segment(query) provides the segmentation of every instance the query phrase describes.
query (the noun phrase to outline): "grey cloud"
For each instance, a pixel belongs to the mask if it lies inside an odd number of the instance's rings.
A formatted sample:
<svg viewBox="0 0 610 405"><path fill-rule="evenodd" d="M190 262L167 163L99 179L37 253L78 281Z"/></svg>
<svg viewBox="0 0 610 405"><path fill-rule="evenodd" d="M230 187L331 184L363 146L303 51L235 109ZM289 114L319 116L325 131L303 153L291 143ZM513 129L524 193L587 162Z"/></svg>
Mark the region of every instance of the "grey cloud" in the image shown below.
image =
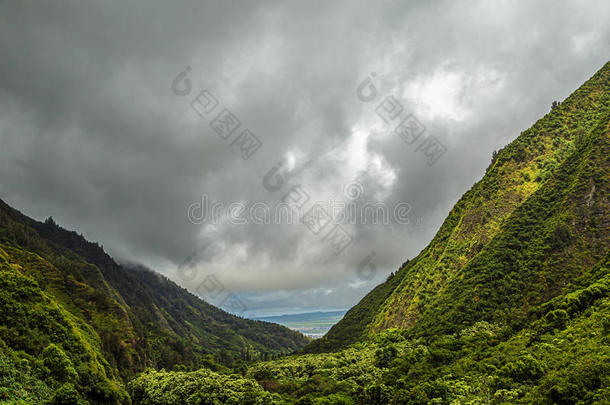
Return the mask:
<svg viewBox="0 0 610 405"><path fill-rule="evenodd" d="M551 101L564 98L607 61L610 39L607 2L468 2L377 2L290 3L269 1L230 3L215 2L45 3L26 1L0 4L0 197L38 219L52 214L57 221L101 243L120 260L142 261L194 291L205 274L212 274L247 301L250 312L290 309L347 308L426 245L460 195L482 176L494 149L499 149L548 111ZM186 219L186 208L206 194L217 200L278 203L292 185L301 184L315 200L343 197L343 186L354 179L364 184L364 199L389 203L408 202L412 207L410 225L345 225L355 242L339 256L303 225L195 226ZM248 160L241 159L239 151L217 135L188 105L201 89L207 89L264 143L260 150ZM433 166L426 165L426 157L402 141L375 113L375 108L385 96L394 96L426 126L426 135L435 135L447 148L446 154ZM296 167L320 155L324 155L277 192L270 192L262 186L262 177L280 161ZM183 280L175 270L185 257L208 242L214 246L201 251L195 264L199 276L193 280ZM377 99L363 104L355 95L356 86L371 72L376 72ZM185 97L176 97L169 84L188 65L194 92ZM377 271L373 280L358 279L355 269L372 250Z"/></svg>

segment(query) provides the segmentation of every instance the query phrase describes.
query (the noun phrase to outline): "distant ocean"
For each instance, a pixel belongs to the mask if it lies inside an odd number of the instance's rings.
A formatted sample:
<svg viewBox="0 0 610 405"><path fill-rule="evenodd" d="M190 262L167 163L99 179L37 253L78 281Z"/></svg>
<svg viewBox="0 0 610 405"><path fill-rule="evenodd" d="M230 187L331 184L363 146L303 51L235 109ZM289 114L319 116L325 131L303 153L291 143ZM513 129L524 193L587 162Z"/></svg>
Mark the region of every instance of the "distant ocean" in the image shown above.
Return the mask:
<svg viewBox="0 0 610 405"><path fill-rule="evenodd" d="M254 319L271 322L279 324L300 332L308 336L316 339L321 337L346 314L346 310L340 311L316 312L282 315L276 316L258 317Z"/></svg>

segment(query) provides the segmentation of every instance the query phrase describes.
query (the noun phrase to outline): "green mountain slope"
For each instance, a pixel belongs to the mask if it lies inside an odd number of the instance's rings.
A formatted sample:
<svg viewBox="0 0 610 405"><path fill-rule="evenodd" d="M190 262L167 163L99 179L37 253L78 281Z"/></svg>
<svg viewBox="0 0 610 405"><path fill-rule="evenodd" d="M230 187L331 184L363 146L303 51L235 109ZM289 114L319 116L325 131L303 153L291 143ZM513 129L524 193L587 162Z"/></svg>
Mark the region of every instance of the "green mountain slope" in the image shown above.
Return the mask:
<svg viewBox="0 0 610 405"><path fill-rule="evenodd" d="M41 223L26 217L0 200L0 366L0 394L0 398L23 399L38 403L53 396L78 397L96 403L125 403L129 401L123 383L146 367L165 368L181 367L191 369L214 363L211 356L229 363L234 359L253 359L289 353L304 346L309 341L306 337L279 325L236 317L206 303L157 273L135 266L127 268L118 264L97 245L89 242L77 234L61 228L51 220Z"/></svg>
<svg viewBox="0 0 610 405"><path fill-rule="evenodd" d="M517 330L531 320L531 309L557 296L594 281L589 276L591 269L605 257L609 243L608 176L610 104L610 63L607 64L568 98L502 150L495 154L486 174L457 203L430 244L415 258L404 265L393 278L373 290L321 339L310 344L304 351L313 352L333 350L370 338L382 330L393 327L408 329L413 337L456 332L479 321L487 321L510 326Z"/></svg>
<svg viewBox="0 0 610 405"><path fill-rule="evenodd" d="M93 403L176 404L496 404L610 404L610 224L608 195L610 178L610 62L577 91L493 157L485 176L457 202L431 243L384 283L374 289L322 338L307 345L302 354L224 368L204 355L220 348L220 353L256 350L283 351L303 343L280 327L240 320L203 303L162 277L141 268L127 269L115 263L98 247L48 221L42 225L1 204L0 209L0 399L75 404L85 399ZM134 377L136 370L186 364L172 371L148 369ZM258 331L275 342L248 333Z"/></svg>
<svg viewBox="0 0 610 405"><path fill-rule="evenodd" d="M405 263L398 272L363 298L325 337L309 344L301 354L253 364L240 376L228 376L206 370L194 372L145 372L131 381L128 388L136 404L158 405L172 403L358 404L610 404L610 225L608 197L610 160L610 62L578 90L495 156L483 179L473 186L457 203L430 244L414 259Z"/></svg>
<svg viewBox="0 0 610 405"><path fill-rule="evenodd" d="M481 321L456 333L412 338L408 330L392 328L380 332L371 339L334 352L287 356L273 361L255 363L249 367L244 377L231 376L231 385L224 385L229 377L206 370L184 373L147 371L130 382L129 389L135 404L203 403L326 404L554 404L610 404L610 254L602 262L590 270L589 278L597 280L587 287L575 289L532 309L531 323L517 332L508 327Z"/></svg>

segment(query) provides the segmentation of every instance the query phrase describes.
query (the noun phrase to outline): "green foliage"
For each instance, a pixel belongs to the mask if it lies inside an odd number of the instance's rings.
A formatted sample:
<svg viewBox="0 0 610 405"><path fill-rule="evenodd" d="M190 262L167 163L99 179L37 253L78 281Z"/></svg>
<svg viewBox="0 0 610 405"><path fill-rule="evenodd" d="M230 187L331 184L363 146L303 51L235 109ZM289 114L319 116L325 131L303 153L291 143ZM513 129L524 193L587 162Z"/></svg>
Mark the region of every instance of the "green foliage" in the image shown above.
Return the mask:
<svg viewBox="0 0 610 405"><path fill-rule="evenodd" d="M532 310L562 294L597 282L591 271L610 249L610 238L607 225L610 221L609 184L610 128L610 62L579 89L511 143L496 153L484 177L465 193L451 211L431 243L387 281L378 286L349 311L324 337L307 346L302 352L318 352L336 350L357 342L373 339L379 331L391 328L407 330L410 337L456 333L482 321L497 325L505 333L516 332L532 321ZM559 312L549 316L549 327L563 327L568 320ZM451 354L442 349L432 349L439 362L446 361Z"/></svg>
<svg viewBox="0 0 610 405"><path fill-rule="evenodd" d="M530 330L524 330L516 335L498 341L498 326L483 322L459 332L459 336L440 336L433 339L408 339L396 329L378 334L375 342L361 343L334 353L308 354L259 363L250 366L247 377L256 379L265 390L275 395L273 400L279 403L313 404L340 403L392 404L413 403L547 403L569 394L574 402L601 396L610 375L605 367L610 350L607 346L600 352L602 336L591 339L588 334L592 327L602 329L602 323L610 311L610 304L607 300L593 307L595 315L579 315L563 330L555 330L544 333L535 345L529 343ZM184 384L185 376L173 372L173 376L152 374L147 376L146 391L155 387L167 393ZM161 396L162 400L188 402L193 393L190 389L185 395L174 397ZM219 374L201 370L203 379L224 378ZM208 381L202 391L211 392ZM379 369L379 361L386 362L386 367ZM138 400L134 392L134 403L149 403ZM168 382L175 377L179 382ZM438 353L443 353L442 362Z"/></svg>
<svg viewBox="0 0 610 405"><path fill-rule="evenodd" d="M72 384L67 383L62 386L54 393L49 405L85 405L88 403L82 399L80 395L76 389Z"/></svg>
<svg viewBox="0 0 610 405"><path fill-rule="evenodd" d="M39 404L51 396L53 390L41 377L42 371L38 368L34 359L28 359L21 357L16 353L4 354L8 349L1 340L0 342L0 403L6 403Z"/></svg>
<svg viewBox="0 0 610 405"><path fill-rule="evenodd" d="M54 344L51 344L45 348L42 353L42 359L44 367L46 367L51 377L60 382L74 381L79 377L71 361L61 348Z"/></svg>
<svg viewBox="0 0 610 405"><path fill-rule="evenodd" d="M195 372L171 372L147 370L129 383L129 391L135 404L151 405L180 404L194 404L219 405L223 404L236 405L274 404L279 403L279 396L266 392L256 381L235 375L226 375L215 373L209 370L203 369Z"/></svg>
<svg viewBox="0 0 610 405"><path fill-rule="evenodd" d="M482 321L455 334L428 338L409 339L396 329L381 332L374 341L359 343L338 352L300 355L251 365L247 375L254 378L268 391L279 394L286 403L325 403L332 394L347 397L354 403L379 404L428 403L580 403L592 403L594 398L602 398L610 381L609 356L610 350L603 333L610 310L610 297L588 301L564 328L547 330L532 341L537 325L547 320L540 320L508 337L495 325ZM560 297L565 300L569 293Z"/></svg>
<svg viewBox="0 0 610 405"><path fill-rule="evenodd" d="M590 403L607 400L610 373L607 369L610 339L608 257L610 237L607 226L610 222L609 186L610 130L610 62L563 103L554 103L553 110L508 146L495 153L484 178L469 190L452 210L433 240L423 251L361 300L325 337L308 345L302 353L313 353L252 365L246 374L290 403L313 403L335 393L349 396L354 403Z"/></svg>
<svg viewBox="0 0 610 405"><path fill-rule="evenodd" d="M0 400L13 403L36 404L48 401L59 404L110 403L160 404L483 404L573 404L608 403L610 392L610 206L608 201L610 177L610 62L580 88L493 157L485 176L458 200L429 246L361 300L326 336L309 344L300 354L263 361L302 348L305 338L277 325L240 319L208 305L159 275L140 268L127 269L114 262L101 247L59 227L52 219L38 224L0 202ZM129 397L123 386L128 379Z"/></svg>
<svg viewBox="0 0 610 405"><path fill-rule="evenodd" d="M569 319L568 314L564 309L560 309L549 312L546 316L546 319L550 327L554 328L563 329Z"/></svg>
<svg viewBox="0 0 610 405"><path fill-rule="evenodd" d="M392 360L396 359L397 351L394 346L386 346L388 347L383 347L379 349L375 352L375 359L376 357L375 365L380 368L387 368Z"/></svg>
<svg viewBox="0 0 610 405"><path fill-rule="evenodd" d="M113 261L99 245L88 242L79 235L59 227L51 218L42 224L26 217L0 200L0 338L7 363L16 365L11 373L1 375L0 399L37 404L51 400L57 403L73 403L80 401L95 404L129 403L130 399L124 387L127 381L146 367L163 367L190 370L207 366L227 374L233 369L246 373L244 360L251 361L262 357L271 358L299 349L309 341L306 337L279 325L236 317L208 304L161 276L142 268L126 268Z"/></svg>
<svg viewBox="0 0 610 405"><path fill-rule="evenodd" d="M544 375L545 371L544 366L531 355L528 354L520 357L513 362L508 363L500 370L500 374L507 376L518 382L536 381Z"/></svg>

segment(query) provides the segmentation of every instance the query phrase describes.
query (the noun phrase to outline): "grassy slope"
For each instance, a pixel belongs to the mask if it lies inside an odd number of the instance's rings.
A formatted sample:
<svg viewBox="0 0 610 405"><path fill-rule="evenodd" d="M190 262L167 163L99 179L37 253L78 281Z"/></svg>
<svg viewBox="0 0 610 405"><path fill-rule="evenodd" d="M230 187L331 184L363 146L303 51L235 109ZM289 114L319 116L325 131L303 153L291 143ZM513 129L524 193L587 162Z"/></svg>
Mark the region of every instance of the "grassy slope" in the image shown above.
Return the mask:
<svg viewBox="0 0 610 405"><path fill-rule="evenodd" d="M371 340L335 352L300 355L254 365L247 373L270 391L282 394L282 398L289 403L299 401L303 403L333 403L330 398L342 398L344 404L403 404L448 403L543 404L608 403L610 382L610 264L607 256L589 275L595 282L586 287L561 295L550 302L534 308L535 318L528 327L514 334L510 329L482 321L455 334L411 338L405 330L389 329L381 332Z"/></svg>
<svg viewBox="0 0 610 405"><path fill-rule="evenodd" d="M610 263L607 255L602 263L592 268L587 278L594 281L588 287L576 289L532 309L532 323L515 333L506 327L482 321L455 334L413 338L404 329L386 329L372 339L335 352L298 355L252 365L243 376L220 374L207 370L185 373L149 371L140 375L128 385L136 404L158 405L172 403L203 403L326 404L486 404L608 404L610 395Z"/></svg>
<svg viewBox="0 0 610 405"><path fill-rule="evenodd" d="M190 368L200 367L207 355L224 350L235 358L247 353L248 358L256 358L262 354L285 354L302 347L309 340L300 334L278 325L260 321L251 321L231 315L204 302L160 275L144 269L126 269L115 262L97 245L86 241L76 233L67 231L50 222L40 223L27 218L0 200L0 284L0 362L8 365L0 369L0 379L7 377L6 385L14 387L3 393L0 389L0 398L28 398L37 404L67 383L74 382L80 395L93 402L108 403L128 401L123 383L146 367L169 368L180 365ZM70 359L66 363L74 367L79 377L73 381L56 380L40 360L41 353L53 343ZM17 375L1 374L23 362L29 366L22 368L16 367ZM19 385L31 377L36 384Z"/></svg>
<svg viewBox="0 0 610 405"><path fill-rule="evenodd" d="M610 62L559 106L541 119L495 156L485 176L468 191L453 208L433 240L417 257L406 264L392 279L373 290L321 339L304 348L309 352L333 350L370 337L381 330L392 327L414 328L414 332L425 334L459 329L480 319L501 320L508 323L522 321L531 306L541 303L569 287L573 278L585 272L599 260L608 247L608 114L610 110Z"/></svg>
<svg viewBox="0 0 610 405"><path fill-rule="evenodd" d="M106 330L121 329L128 339L131 335L127 318L120 313L120 307L110 301L99 299L91 288L57 269L55 265L36 254L2 243L0 249L0 354L3 362L11 364L2 369L2 375L5 398L14 400L21 399L39 404L65 383L76 383L79 392L93 402L104 403L127 402L127 396L120 379L118 370L110 365L104 353L102 340L94 328L104 323ZM51 367L42 360L44 350L52 344L59 345L70 361L66 367ZM72 366L78 375L78 381L61 376L61 371ZM66 290L72 290L78 298L72 299ZM7 370L14 367L13 376L8 375ZM81 314L90 314L89 322L85 321L86 317Z"/></svg>

